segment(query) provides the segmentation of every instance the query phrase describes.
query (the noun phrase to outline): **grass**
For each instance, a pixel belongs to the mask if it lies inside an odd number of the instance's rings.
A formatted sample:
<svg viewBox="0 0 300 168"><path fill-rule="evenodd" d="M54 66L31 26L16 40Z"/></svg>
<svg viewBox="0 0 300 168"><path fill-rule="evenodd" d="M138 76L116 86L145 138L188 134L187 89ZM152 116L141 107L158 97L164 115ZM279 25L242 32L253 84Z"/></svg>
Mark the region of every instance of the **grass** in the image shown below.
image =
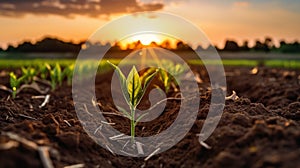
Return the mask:
<svg viewBox="0 0 300 168"><path fill-rule="evenodd" d="M299 69L300 67L300 60L253 60L235 59L226 60L222 60L222 64L225 66L239 66L248 67L252 67L256 66L260 64L263 64L268 67L288 68L295 69ZM190 60L189 63L193 65L203 65L203 62L198 60ZM221 63L219 61L211 60L207 60L206 63L211 64L217 64Z"/></svg>
<svg viewBox="0 0 300 168"><path fill-rule="evenodd" d="M75 62L75 60L73 59L0 59L0 68L18 68L26 66L32 66L34 67L43 64L47 62L49 65L53 66L57 63L58 63L63 66L69 65Z"/></svg>
<svg viewBox="0 0 300 168"><path fill-rule="evenodd" d="M34 67L38 67L39 65L43 65L46 63L47 63L53 67L58 63L60 66L65 67L69 65L73 64L77 61L74 59L0 59L0 68L14 68L27 67L29 66ZM88 65L90 61L91 64L94 64L95 62L94 60L86 60L82 60L81 63L83 64L87 63ZM121 60L117 59L111 59L110 62L112 62L116 64ZM102 60L101 63L106 62L106 60Z"/></svg>
<svg viewBox="0 0 300 168"><path fill-rule="evenodd" d="M290 68L295 69L300 68L300 60L255 60L233 59L227 59L222 61L223 65L226 66L240 66L253 67L257 65L262 63L267 66L269 67ZM19 68L23 66L37 66L46 62L52 66L53 66L57 63L64 67L73 63L75 63L75 59L0 59L0 68ZM188 62L193 65L203 65L203 62L198 60L189 60ZM205 62L209 64L214 64L219 63L219 61L209 60ZM109 61L115 64L116 64L121 60L119 59L110 59ZM105 61L106 63L106 60L102 60Z"/></svg>

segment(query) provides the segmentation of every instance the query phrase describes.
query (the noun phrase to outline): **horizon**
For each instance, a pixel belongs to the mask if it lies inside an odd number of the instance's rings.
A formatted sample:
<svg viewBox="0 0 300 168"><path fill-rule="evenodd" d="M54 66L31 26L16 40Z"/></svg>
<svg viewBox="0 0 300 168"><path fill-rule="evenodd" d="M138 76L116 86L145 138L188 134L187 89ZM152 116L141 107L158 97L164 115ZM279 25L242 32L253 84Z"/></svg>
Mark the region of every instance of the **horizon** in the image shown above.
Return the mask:
<svg viewBox="0 0 300 168"><path fill-rule="evenodd" d="M7 48L8 44L16 45L24 41L28 41L35 42L47 36L55 37L64 41L71 41L75 43L86 40L94 32L100 27L117 18L134 12L153 11L164 12L177 15L187 19L195 25L206 34L211 43L219 48L223 48L226 40L235 40L240 46L245 40L249 41L249 46L253 46L256 40L262 41L267 37L271 37L275 45L278 46L280 39L290 43L300 40L300 22L298 21L300 16L300 2L295 0L289 0L285 1L277 0L271 1L267 0L259 1L243 1L231 0L226 2L215 0L210 2L191 0L187 1L177 0L161 0L157 1L143 0L116 1L112 2L107 0L97 1L72 1L66 0L55 3L48 1L41 2L37 1L22 2L5 0L0 3L0 19L2 26L0 45L1 48ZM151 15L152 19L159 19Z"/></svg>
<svg viewBox="0 0 300 168"><path fill-rule="evenodd" d="M115 42L111 42L93 41L85 40L78 42L69 41L65 41L59 38L51 36L46 36L41 39L34 42L30 41L22 41L16 45L10 45L6 48L0 48L2 51L9 52L15 49L22 48L26 45L26 48L31 47L34 51L34 46L38 46L45 45L45 41L55 41L64 43L68 45L72 45L78 47L78 45L81 49L85 49L89 46L94 46L103 47L109 45L112 47L116 47L122 50L133 50L141 48L154 47L158 46L164 48L174 50L178 50L178 44L181 43L186 47L190 48L194 50L203 49L205 50L211 47L211 45L206 46L199 44L193 47L191 44L185 42L178 39L164 38L163 36L159 37L154 36L150 38L151 34L141 34L136 36L132 36L124 40L119 41ZM266 37L264 41L257 41L256 45L250 46L248 40L243 41L246 43L241 44L237 43L234 39L227 39L225 42L224 47L221 48L213 45L217 50L222 51L227 51L231 50L236 51L241 51L260 50L264 50L268 47L268 50L276 50L287 46L291 47L292 46L297 47L293 49L299 50L299 41L297 41L290 43L284 40L280 41L280 45L278 46L274 45L273 41L271 37ZM287 52L296 52L294 51L284 51ZM139 38L139 36L143 36L143 38ZM53 47L51 44L49 48ZM152 38L154 40L148 40ZM257 49L258 46L261 49Z"/></svg>

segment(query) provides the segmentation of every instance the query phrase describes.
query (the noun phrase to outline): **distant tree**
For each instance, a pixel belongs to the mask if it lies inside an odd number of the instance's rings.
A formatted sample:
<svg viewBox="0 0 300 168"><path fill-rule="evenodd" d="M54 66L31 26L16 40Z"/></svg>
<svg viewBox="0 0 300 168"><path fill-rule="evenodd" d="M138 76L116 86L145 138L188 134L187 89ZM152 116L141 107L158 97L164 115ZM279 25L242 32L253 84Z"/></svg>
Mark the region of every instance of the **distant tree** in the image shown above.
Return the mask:
<svg viewBox="0 0 300 168"><path fill-rule="evenodd" d="M217 51L221 51L223 50L216 45L214 45L214 47Z"/></svg>
<svg viewBox="0 0 300 168"><path fill-rule="evenodd" d="M176 45L176 49L179 50L187 50L191 49L188 45L181 41L178 41Z"/></svg>
<svg viewBox="0 0 300 168"><path fill-rule="evenodd" d="M292 44L295 46L299 46L299 42L297 41L296 41Z"/></svg>
<svg viewBox="0 0 300 168"><path fill-rule="evenodd" d="M256 39L255 44L253 48L255 51L264 51L264 49L265 47L263 43L258 40L257 41Z"/></svg>
<svg viewBox="0 0 300 168"><path fill-rule="evenodd" d="M158 44L156 42L152 41L149 45L149 46L154 47L158 47Z"/></svg>
<svg viewBox="0 0 300 168"><path fill-rule="evenodd" d="M161 47L168 49L171 49L171 44L169 40L164 40L161 45Z"/></svg>
<svg viewBox="0 0 300 168"><path fill-rule="evenodd" d="M14 45L9 45L7 49L5 51L11 52L15 52L16 51L16 47L12 46Z"/></svg>
<svg viewBox="0 0 300 168"><path fill-rule="evenodd" d="M23 42L25 43L21 44L17 47L17 51L22 52L30 52L34 49L34 45L30 42Z"/></svg>
<svg viewBox="0 0 300 168"><path fill-rule="evenodd" d="M250 50L249 45L249 43L246 39L243 43L243 44L240 48L240 50L245 51L249 51Z"/></svg>
<svg viewBox="0 0 300 168"><path fill-rule="evenodd" d="M205 49L200 45L198 45L196 49L196 51L203 51Z"/></svg>
<svg viewBox="0 0 300 168"><path fill-rule="evenodd" d="M266 52L270 52L271 51L271 47L272 49L274 45L273 46L273 41L270 37L266 37L263 45L264 47L264 51Z"/></svg>
<svg viewBox="0 0 300 168"><path fill-rule="evenodd" d="M74 44L70 42L66 42L58 40L58 39L46 37L42 40L38 42L34 45L34 47L33 51L40 52L72 52L76 53L80 51L81 47L81 44Z"/></svg>
<svg viewBox="0 0 300 168"><path fill-rule="evenodd" d="M104 44L104 47L111 47L111 44L108 42Z"/></svg>
<svg viewBox="0 0 300 168"><path fill-rule="evenodd" d="M215 49L215 46L214 46L210 44L205 50L212 51L216 50Z"/></svg>
<svg viewBox="0 0 300 168"><path fill-rule="evenodd" d="M280 43L280 47L281 47L287 44L284 40L281 40Z"/></svg>
<svg viewBox="0 0 300 168"><path fill-rule="evenodd" d="M117 51L121 50L121 43L119 42L115 42L115 43L111 48L110 50Z"/></svg>
<svg viewBox="0 0 300 168"><path fill-rule="evenodd" d="M233 51L233 52L241 50L240 49L240 48L237 43L237 42L230 40L226 40L225 45L223 49L225 51Z"/></svg>
<svg viewBox="0 0 300 168"><path fill-rule="evenodd" d="M77 53L80 51L82 43L76 44L74 44L70 42L66 42L53 38L47 37L42 40L37 42L36 44L32 44L31 42L24 42L16 47L15 47L11 45L8 47L6 51L9 52L66 52Z"/></svg>
<svg viewBox="0 0 300 168"><path fill-rule="evenodd" d="M144 46L143 45L139 39L138 41L134 43L134 49L140 49Z"/></svg>
<svg viewBox="0 0 300 168"><path fill-rule="evenodd" d="M272 47L273 46L273 42L272 38L268 37L267 38L266 36L264 44L265 43L268 47Z"/></svg>
<svg viewBox="0 0 300 168"><path fill-rule="evenodd" d="M279 51L285 53L300 53L300 45L298 41L296 41L293 43L287 43L283 41L280 41L280 46Z"/></svg>

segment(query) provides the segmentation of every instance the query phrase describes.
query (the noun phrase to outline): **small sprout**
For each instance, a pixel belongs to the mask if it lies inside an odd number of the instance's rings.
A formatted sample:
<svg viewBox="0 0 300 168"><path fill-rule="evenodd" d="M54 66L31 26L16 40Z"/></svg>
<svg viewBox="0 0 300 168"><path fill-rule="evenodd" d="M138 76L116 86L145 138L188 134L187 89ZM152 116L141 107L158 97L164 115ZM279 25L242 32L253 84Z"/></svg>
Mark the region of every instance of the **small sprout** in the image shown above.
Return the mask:
<svg viewBox="0 0 300 168"><path fill-rule="evenodd" d="M50 70L50 75L51 83L52 91L56 89L57 84L60 85L62 84L62 77L61 68L59 64L56 64L53 70Z"/></svg>
<svg viewBox="0 0 300 168"><path fill-rule="evenodd" d="M183 64L175 64L171 61L163 60L162 63L162 69L160 69L159 74L160 79L162 82L164 86L166 94L167 93L168 93L171 86L173 86L177 87L180 81L179 81L174 80L183 73L185 72L186 68Z"/></svg>
<svg viewBox="0 0 300 168"><path fill-rule="evenodd" d="M144 114L135 119L135 113L137 105L139 104L147 88L152 80L155 76L158 70L156 70L152 73L150 73L142 78L141 78L136 69L135 66L133 66L127 78L127 80L125 76L120 69L120 68L113 64L108 61L107 61L116 71L117 74L120 82L122 92L125 99L130 109L130 113L125 110L121 110L125 116L131 120L131 134L132 142L134 142L135 132L135 128L138 123L147 113Z"/></svg>
<svg viewBox="0 0 300 168"><path fill-rule="evenodd" d="M47 79L49 71L51 70L51 66L47 63L45 63L45 64L40 66L39 69L40 73L40 77L45 80L46 79Z"/></svg>
<svg viewBox="0 0 300 168"><path fill-rule="evenodd" d="M73 73L74 69L74 64L72 64L66 67L65 68L62 73L62 77L63 79L66 78L67 80L67 84L70 86L72 82Z"/></svg>
<svg viewBox="0 0 300 168"><path fill-rule="evenodd" d="M21 70L22 70L22 74L24 78L24 82L27 83L27 84L32 82L35 75L36 77L37 73L37 72L34 68L30 67L26 68L22 67Z"/></svg>
<svg viewBox="0 0 300 168"><path fill-rule="evenodd" d="M15 72L11 72L10 75L10 85L12 89L12 98L15 98L17 93L17 89L18 89L21 83L22 81L23 83L24 76L23 76L19 78L17 78L17 76L13 73Z"/></svg>
<svg viewBox="0 0 300 168"><path fill-rule="evenodd" d="M162 82L164 86L165 92L168 93L171 85L171 80L172 80L170 75L165 71L161 69L159 72L160 78L160 79Z"/></svg>

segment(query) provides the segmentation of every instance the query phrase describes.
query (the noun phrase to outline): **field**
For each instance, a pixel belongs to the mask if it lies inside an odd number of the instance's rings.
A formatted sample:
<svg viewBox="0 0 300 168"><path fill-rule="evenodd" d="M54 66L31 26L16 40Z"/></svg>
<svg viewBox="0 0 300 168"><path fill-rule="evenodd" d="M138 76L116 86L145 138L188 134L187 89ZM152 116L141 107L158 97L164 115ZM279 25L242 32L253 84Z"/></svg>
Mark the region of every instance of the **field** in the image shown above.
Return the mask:
<svg viewBox="0 0 300 168"><path fill-rule="evenodd" d="M294 69L300 68L300 60L262 60L256 60L236 59L223 59L222 62L224 66L234 66L253 67L262 64L266 65L268 67L289 68ZM16 68L24 66L34 66L42 64L46 62L50 64L51 65L55 65L53 64L58 63L64 66L69 65L74 63L76 61L73 59L32 59L34 60L28 59L0 59L0 67L3 68ZM193 65L202 65L203 63L197 60L190 60L189 63ZM121 59L113 59L112 62L118 63ZM211 60L211 64L215 64L213 60Z"/></svg>
<svg viewBox="0 0 300 168"><path fill-rule="evenodd" d="M198 74L201 79L197 84L199 91L200 104L196 118L191 128L181 141L167 151L148 157L137 157L121 156L101 147L95 143L83 128L83 125L96 124L92 122L94 118L87 115L86 122L80 122L74 108L74 104L72 96L72 86L68 84L67 77L53 90L43 94L33 89L26 89L18 93L16 97L12 98L11 93L0 89L0 126L1 130L0 141L0 159L1 167L45 167L49 166L60 167L70 166L79 167L256 167L300 167L300 60L283 60L275 59L257 60L236 58L238 59L224 59L227 87L227 95L219 95L225 97L231 95L232 91L236 92L239 98L226 100L223 114L217 127L211 136L201 145L198 140L200 131L208 114L212 92L207 73L201 62L194 60L189 60L189 64L194 74ZM105 65L106 69L97 74L95 82L96 106L106 112L104 116L114 128L126 135L130 135L130 120L122 115L114 103L111 93L111 80L113 73L112 69ZM139 122L136 126L136 137L145 137L158 134L167 129L175 120L179 112L180 106L183 100L169 99L163 112L156 118L149 122ZM18 75L22 74L20 68L24 66L36 67L47 62L51 67L55 67L59 62L62 71L69 65L73 64L75 60L69 59L60 60L54 59L26 59L22 60L2 59L0 63L0 85L10 88L10 81L9 72L13 71ZM137 108L144 109L150 108L149 100L145 97ZM167 95L170 98L174 98L181 91L171 88ZM103 128L94 132L95 137L101 137L101 131L105 131L105 123ZM154 78L152 84L162 85L158 78ZM49 101L41 107L45 99L46 95L50 95ZM114 59L110 62L119 63L120 59ZM114 141L106 137L105 141ZM50 86L43 85L43 89ZM215 64L214 60L208 63ZM51 80L49 76L45 80ZM149 93L145 92L147 98ZM172 134L169 139L172 141Z"/></svg>

